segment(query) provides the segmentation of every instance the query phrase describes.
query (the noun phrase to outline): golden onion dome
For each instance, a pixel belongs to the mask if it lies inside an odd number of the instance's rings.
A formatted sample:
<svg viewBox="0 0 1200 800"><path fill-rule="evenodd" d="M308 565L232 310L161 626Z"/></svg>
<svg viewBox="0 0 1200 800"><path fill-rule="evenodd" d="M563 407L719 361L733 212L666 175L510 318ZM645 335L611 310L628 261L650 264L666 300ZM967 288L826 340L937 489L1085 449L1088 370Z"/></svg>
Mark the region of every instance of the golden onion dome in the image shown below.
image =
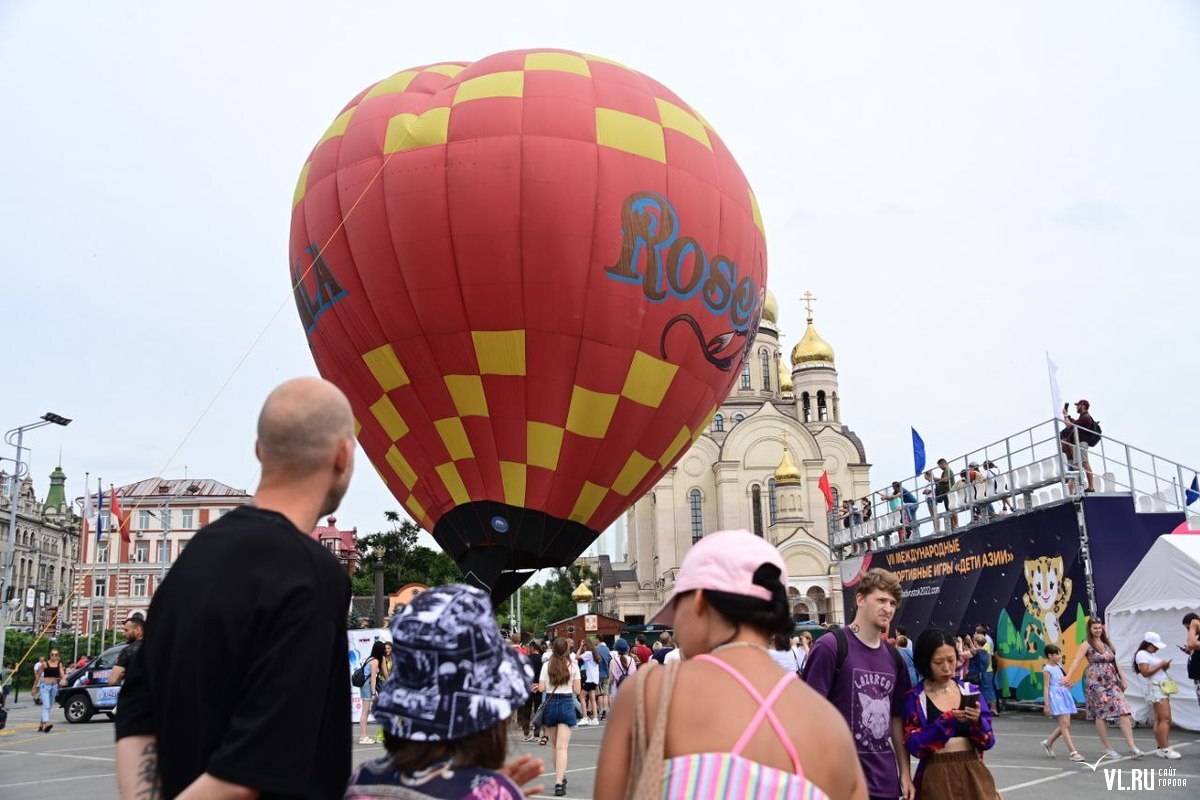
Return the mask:
<svg viewBox="0 0 1200 800"><path fill-rule="evenodd" d="M769 322L773 324L777 324L778 312L778 306L776 298L770 290L767 290L763 306L761 318L763 322Z"/></svg>
<svg viewBox="0 0 1200 800"><path fill-rule="evenodd" d="M783 455L782 459L774 474L775 480L779 483L798 483L802 481L802 473L791 460L786 443L785 443Z"/></svg>
<svg viewBox="0 0 1200 800"><path fill-rule="evenodd" d="M585 579L571 594L571 599L578 603L585 603L594 600L594 595L588 586Z"/></svg>
<svg viewBox="0 0 1200 800"><path fill-rule="evenodd" d="M782 353L779 353L779 361L780 389L782 394L790 394L793 390L793 382L790 369L787 368L783 361Z"/></svg>
<svg viewBox="0 0 1200 800"><path fill-rule="evenodd" d="M831 346L816 332L811 314L808 318L805 334L793 349L791 355L791 361L794 366L809 363L834 363L834 352Z"/></svg>

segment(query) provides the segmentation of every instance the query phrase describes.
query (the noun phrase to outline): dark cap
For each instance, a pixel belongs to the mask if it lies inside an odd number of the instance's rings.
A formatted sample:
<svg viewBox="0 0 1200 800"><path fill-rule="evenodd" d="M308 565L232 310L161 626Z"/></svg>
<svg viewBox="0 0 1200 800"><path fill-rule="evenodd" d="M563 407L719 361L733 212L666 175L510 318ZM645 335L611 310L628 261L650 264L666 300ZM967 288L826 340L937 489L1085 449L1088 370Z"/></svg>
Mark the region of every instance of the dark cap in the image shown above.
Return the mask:
<svg viewBox="0 0 1200 800"><path fill-rule="evenodd" d="M1082 399L1075 403L1076 406L1086 406L1090 408L1090 404L1088 400Z"/></svg>

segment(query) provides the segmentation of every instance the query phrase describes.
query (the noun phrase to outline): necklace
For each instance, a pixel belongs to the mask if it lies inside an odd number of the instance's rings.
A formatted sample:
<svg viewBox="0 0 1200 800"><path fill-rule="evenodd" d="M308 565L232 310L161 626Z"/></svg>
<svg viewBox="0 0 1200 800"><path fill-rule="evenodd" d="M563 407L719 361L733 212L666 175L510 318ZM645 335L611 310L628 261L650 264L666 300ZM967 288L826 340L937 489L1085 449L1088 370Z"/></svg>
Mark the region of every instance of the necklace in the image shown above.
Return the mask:
<svg viewBox="0 0 1200 800"><path fill-rule="evenodd" d="M745 641L736 641L717 646L708 652L712 655L727 649L740 648L748 647L760 650L769 655L770 651L766 646L755 642Z"/></svg>
<svg viewBox="0 0 1200 800"><path fill-rule="evenodd" d="M930 695L941 695L949 693L954 688L954 684L952 681L948 681L946 686L936 689L931 689L928 681L925 682L926 693Z"/></svg>

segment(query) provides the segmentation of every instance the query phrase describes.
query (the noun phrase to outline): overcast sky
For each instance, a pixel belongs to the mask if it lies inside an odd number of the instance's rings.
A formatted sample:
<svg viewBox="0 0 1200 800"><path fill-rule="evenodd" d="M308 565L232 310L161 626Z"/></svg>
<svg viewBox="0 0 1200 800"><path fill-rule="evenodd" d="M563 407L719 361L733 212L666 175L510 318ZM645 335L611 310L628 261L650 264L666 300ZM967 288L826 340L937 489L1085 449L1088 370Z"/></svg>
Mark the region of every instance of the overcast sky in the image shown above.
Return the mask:
<svg viewBox="0 0 1200 800"><path fill-rule="evenodd" d="M830 3L463 3L355 2L55 3L9 0L0 3L0 229L4 242L1 429L16 427L50 410L75 419L71 427L30 433L39 496L61 451L73 495L82 495L84 470L118 485L154 475L208 477L252 490L258 474L252 451L254 418L267 390L288 376L316 373L288 290L287 239L295 179L310 149L343 105L362 88L403 68L441 60L472 60L506 49L545 46L602 54L653 75L705 115L728 144L759 197L770 251L769 286L777 296L787 349L803 331L802 292L814 291L819 331L836 347L844 419L864 440L875 485L912 473L909 425L921 430L932 458L960 453L1050 417L1044 350L1053 353L1067 399L1089 398L1107 434L1192 465L1200 463L1200 428L1192 418L1200 385L1197 335L1200 181L1200 11L1188 2ZM343 525L375 530L385 509L400 509L364 459L338 517Z"/></svg>

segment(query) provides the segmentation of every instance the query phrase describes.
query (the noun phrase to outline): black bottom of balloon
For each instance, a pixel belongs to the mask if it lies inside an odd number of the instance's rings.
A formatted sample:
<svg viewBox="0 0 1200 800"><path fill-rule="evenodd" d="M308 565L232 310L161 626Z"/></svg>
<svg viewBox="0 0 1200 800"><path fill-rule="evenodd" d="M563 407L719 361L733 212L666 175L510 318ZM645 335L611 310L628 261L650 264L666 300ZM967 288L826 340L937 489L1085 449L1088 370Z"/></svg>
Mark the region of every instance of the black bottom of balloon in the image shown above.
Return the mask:
<svg viewBox="0 0 1200 800"><path fill-rule="evenodd" d="M542 512L491 501L478 501L459 506L443 515L434 528L433 535L438 544L457 562L463 574L463 581L489 592L494 606L506 600L540 568L569 566L597 537L597 532L579 523L558 518Z"/></svg>

